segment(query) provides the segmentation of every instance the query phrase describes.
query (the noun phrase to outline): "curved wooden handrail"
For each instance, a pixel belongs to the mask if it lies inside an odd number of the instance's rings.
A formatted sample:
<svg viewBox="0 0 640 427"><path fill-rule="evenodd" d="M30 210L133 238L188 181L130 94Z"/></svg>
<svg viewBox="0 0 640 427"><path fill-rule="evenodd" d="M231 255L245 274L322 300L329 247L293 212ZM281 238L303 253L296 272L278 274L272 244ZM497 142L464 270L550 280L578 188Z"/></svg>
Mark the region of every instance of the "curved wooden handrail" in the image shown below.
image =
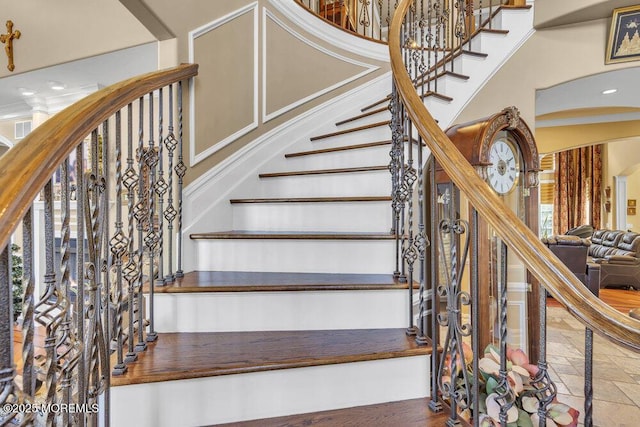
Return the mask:
<svg viewBox="0 0 640 427"><path fill-rule="evenodd" d="M389 37L390 56L393 76L398 92L413 123L446 173L466 196L479 213L493 227L508 246L523 262L529 270L573 316L600 335L616 343L636 351L640 351L640 322L620 313L593 295L575 276L542 242L502 201L478 175L474 169L439 127L424 105L416 91L406 71L400 46L401 29L404 18L413 0L402 0L393 19Z"/></svg>
<svg viewBox="0 0 640 427"><path fill-rule="evenodd" d="M86 97L63 110L35 129L18 144L11 149L0 158L0 249L5 247L17 225L43 187L51 178L57 168L81 141L109 117L130 103L155 90L197 75L198 64L183 64L173 68L149 73L120 82L100 90Z"/></svg>

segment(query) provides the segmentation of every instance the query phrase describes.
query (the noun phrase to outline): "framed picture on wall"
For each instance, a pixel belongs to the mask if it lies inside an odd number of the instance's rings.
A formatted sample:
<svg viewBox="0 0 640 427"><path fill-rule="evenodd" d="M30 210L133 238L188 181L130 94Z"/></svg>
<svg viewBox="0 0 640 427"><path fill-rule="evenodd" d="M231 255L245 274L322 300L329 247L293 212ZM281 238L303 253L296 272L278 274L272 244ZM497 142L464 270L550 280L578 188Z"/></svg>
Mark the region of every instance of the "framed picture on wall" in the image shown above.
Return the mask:
<svg viewBox="0 0 640 427"><path fill-rule="evenodd" d="M640 59L640 5L614 9L611 25L605 60L605 64L638 60Z"/></svg>
<svg viewBox="0 0 640 427"><path fill-rule="evenodd" d="M627 206L630 207L636 207L636 199L628 199L628 201Z"/></svg>
<svg viewBox="0 0 640 427"><path fill-rule="evenodd" d="M636 208L634 207L627 207L627 215L636 215Z"/></svg>

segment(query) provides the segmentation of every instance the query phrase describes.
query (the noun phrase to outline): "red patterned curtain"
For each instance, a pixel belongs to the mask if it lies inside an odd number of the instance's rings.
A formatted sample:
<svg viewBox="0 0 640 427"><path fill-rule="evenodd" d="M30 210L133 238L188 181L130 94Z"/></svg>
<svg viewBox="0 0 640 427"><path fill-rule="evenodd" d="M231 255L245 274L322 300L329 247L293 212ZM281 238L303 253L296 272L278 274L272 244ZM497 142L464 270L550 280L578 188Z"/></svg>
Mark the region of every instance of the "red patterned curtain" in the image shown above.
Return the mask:
<svg viewBox="0 0 640 427"><path fill-rule="evenodd" d="M554 234L562 234L572 228L586 224L592 225L596 229L601 228L602 198L601 200L602 184L602 144L570 150L556 154L555 180L556 190L554 194Z"/></svg>

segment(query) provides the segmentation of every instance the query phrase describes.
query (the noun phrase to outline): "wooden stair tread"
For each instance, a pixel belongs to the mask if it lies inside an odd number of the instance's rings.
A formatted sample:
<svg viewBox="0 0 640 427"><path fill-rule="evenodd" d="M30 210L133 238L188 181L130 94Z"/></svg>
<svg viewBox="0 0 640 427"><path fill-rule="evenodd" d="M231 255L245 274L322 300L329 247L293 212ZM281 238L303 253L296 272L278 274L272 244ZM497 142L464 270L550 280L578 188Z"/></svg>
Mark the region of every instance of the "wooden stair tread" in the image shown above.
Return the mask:
<svg viewBox="0 0 640 427"><path fill-rule="evenodd" d="M285 158L290 158L303 156L320 154L352 150L362 149L375 147L387 145L391 144L391 140L380 141L367 143L350 145L330 148L321 149L305 151L290 153L285 154Z"/></svg>
<svg viewBox="0 0 640 427"><path fill-rule="evenodd" d="M385 102L390 101L391 97L391 95L387 95L386 97L377 101L362 108L361 107L361 112L365 112L372 108L381 104Z"/></svg>
<svg viewBox="0 0 640 427"><path fill-rule="evenodd" d="M115 386L246 373L283 369L375 360L431 354L431 346L417 346L414 337L407 336L404 328L388 329L285 331L215 332L179 333L159 333L157 342L149 343L146 351L139 354L138 361L129 365L126 374L111 377L111 385Z"/></svg>
<svg viewBox="0 0 640 427"><path fill-rule="evenodd" d="M485 58L489 55L485 53L468 50L462 50L462 53L465 54L478 57Z"/></svg>
<svg viewBox="0 0 640 427"><path fill-rule="evenodd" d="M259 174L259 178L269 178L293 176L309 175L330 174L343 173L366 172L373 171L388 170L388 165L381 165L379 166L367 166L346 168L326 169L313 170L295 171L280 172L268 173L263 173Z"/></svg>
<svg viewBox="0 0 640 427"><path fill-rule="evenodd" d="M395 235L390 233L364 232L325 232L303 231L261 231L239 230L227 231L203 233L194 233L190 235L190 239L291 239L332 240L391 240L395 239Z"/></svg>
<svg viewBox="0 0 640 427"><path fill-rule="evenodd" d="M408 283L400 281L391 274L313 273L255 272L231 271L197 271L186 273L183 278L177 279L175 283L165 286L156 286L155 291L161 293L225 292L287 291L351 290L408 289ZM414 282L414 288L418 288L419 284Z"/></svg>
<svg viewBox="0 0 640 427"><path fill-rule="evenodd" d="M505 35L509 33L509 30L498 29L488 28L480 28L478 31L480 32L496 34L501 34Z"/></svg>
<svg viewBox="0 0 640 427"><path fill-rule="evenodd" d="M235 199L231 199L229 203L236 204L259 203L320 203L335 202L339 203L344 202L368 202L391 201L391 196L363 196L359 197L355 196L353 197L308 197L286 198L257 198Z"/></svg>
<svg viewBox="0 0 640 427"><path fill-rule="evenodd" d="M225 424L221 424L217 426L256 427L301 427L305 426L332 427L340 426L361 427L381 426L390 427L418 427L441 426L445 425L449 415L448 411L442 411L435 414L428 409L429 398L417 398L407 400L333 410L248 421Z"/></svg>
<svg viewBox="0 0 640 427"><path fill-rule="evenodd" d="M439 93L434 91L428 91L421 95L421 98L424 99L429 97L433 97L449 102L453 101L453 98Z"/></svg>
<svg viewBox="0 0 640 427"><path fill-rule="evenodd" d="M310 138L311 141L314 141L331 137L338 136L346 134L374 128L383 126L387 126L391 123L388 119L387 121L383 121L365 125L353 128L346 129L326 134L315 136Z"/></svg>
<svg viewBox="0 0 640 427"><path fill-rule="evenodd" d="M446 71L441 74L437 77L442 77L447 76L452 77L463 80L469 80L470 76L451 71Z"/></svg>
<svg viewBox="0 0 640 427"><path fill-rule="evenodd" d="M387 107L383 107L378 109L377 109L349 118L335 123L336 126L338 126L354 121L374 115L380 113L387 111L388 112L389 111Z"/></svg>

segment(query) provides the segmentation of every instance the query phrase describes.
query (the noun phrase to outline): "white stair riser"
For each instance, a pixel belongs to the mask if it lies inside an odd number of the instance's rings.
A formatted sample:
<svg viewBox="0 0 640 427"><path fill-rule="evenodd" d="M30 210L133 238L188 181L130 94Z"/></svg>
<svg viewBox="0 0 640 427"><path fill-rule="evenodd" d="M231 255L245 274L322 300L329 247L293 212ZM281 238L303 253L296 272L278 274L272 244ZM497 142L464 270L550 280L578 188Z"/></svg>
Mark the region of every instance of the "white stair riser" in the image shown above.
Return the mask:
<svg viewBox="0 0 640 427"><path fill-rule="evenodd" d="M407 288L394 290L296 291L245 292L225 293L186 293L156 294L154 302L155 320L155 330L159 332L228 332L251 331L308 330L384 328L401 328L407 326L408 301Z"/></svg>
<svg viewBox="0 0 640 427"><path fill-rule="evenodd" d="M386 145L318 154L287 158L286 163L288 170L324 169L354 167L373 165L381 165L389 163L389 152L391 144Z"/></svg>
<svg viewBox="0 0 640 427"><path fill-rule="evenodd" d="M141 427L165 427L207 425L281 416L425 397L429 395L429 356L413 356L399 358L270 371L115 387L111 388L111 425L118 427L132 426Z"/></svg>
<svg viewBox="0 0 640 427"><path fill-rule="evenodd" d="M329 137L310 141L312 146L310 149L317 149L356 144L371 142L389 139L391 138L391 133L389 125L384 125L376 127ZM337 131L337 127L336 130L327 132L327 134Z"/></svg>
<svg viewBox="0 0 640 427"><path fill-rule="evenodd" d="M258 183L246 197L253 198L276 197L280 198L293 197L326 197L349 196L382 196L389 195L391 191L391 176L388 170L375 170L371 171L342 173L286 176L265 178L261 178Z"/></svg>
<svg viewBox="0 0 640 427"><path fill-rule="evenodd" d="M233 229L240 230L287 231L293 230L306 231L352 231L357 232L376 231L383 232L391 230L391 201L386 202L349 202L327 203L246 203L233 205Z"/></svg>
<svg viewBox="0 0 640 427"><path fill-rule="evenodd" d="M291 272L344 273L356 273L387 274L394 271L395 242L391 240L301 240L236 239L211 240L197 240L197 270Z"/></svg>
<svg viewBox="0 0 640 427"><path fill-rule="evenodd" d="M349 116L345 116L342 120L351 119L362 114L383 108L385 109L381 111L355 120L352 120L342 124L337 124L338 129L344 129L359 126L365 125L369 123L381 122L382 121L390 120L390 114L387 108L387 102L378 105L362 113L357 113ZM385 96L382 93L381 98ZM340 121L336 122L339 123Z"/></svg>
<svg viewBox="0 0 640 427"><path fill-rule="evenodd" d="M286 159L286 166L287 170L329 169L334 168L356 167L374 165L385 165L389 163L390 159L389 153L391 149L391 143L388 144L372 147L317 154L295 157L290 157ZM417 159L418 152L416 144L414 147L414 159Z"/></svg>

